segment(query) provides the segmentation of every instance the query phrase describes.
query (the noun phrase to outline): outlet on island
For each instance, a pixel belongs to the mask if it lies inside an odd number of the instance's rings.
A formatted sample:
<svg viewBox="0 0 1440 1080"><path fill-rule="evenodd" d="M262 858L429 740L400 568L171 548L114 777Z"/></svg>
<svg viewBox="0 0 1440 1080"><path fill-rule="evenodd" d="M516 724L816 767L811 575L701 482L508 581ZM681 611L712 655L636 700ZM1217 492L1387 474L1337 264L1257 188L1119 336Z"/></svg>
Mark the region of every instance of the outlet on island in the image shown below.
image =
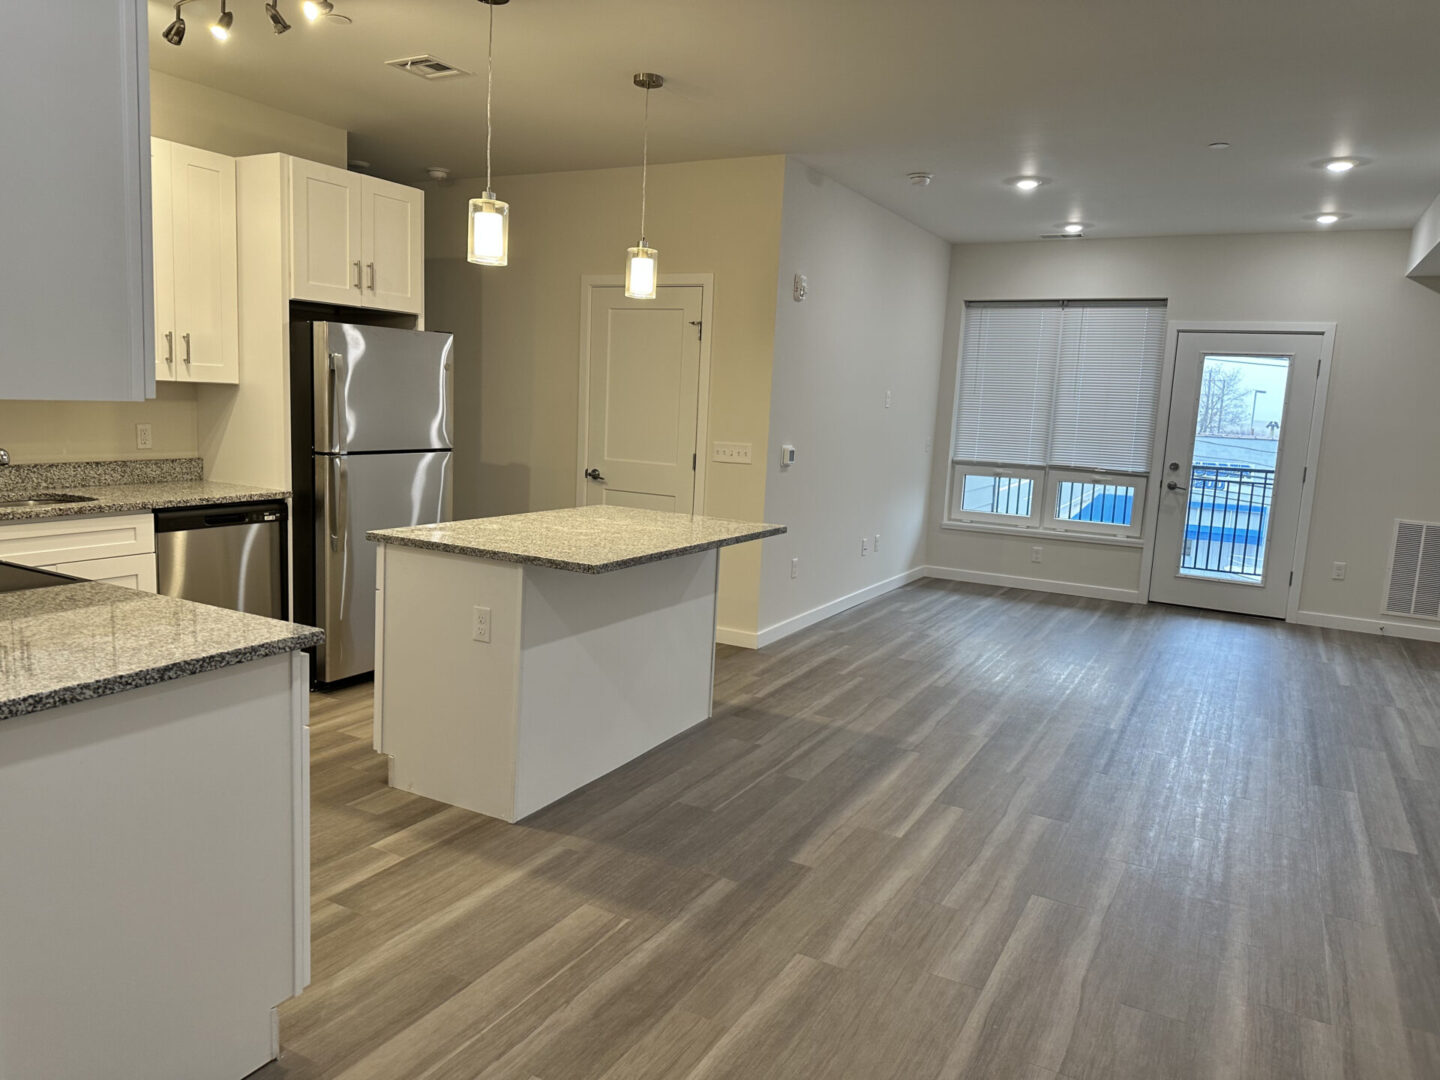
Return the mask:
<svg viewBox="0 0 1440 1080"><path fill-rule="evenodd" d="M472 637L475 642L490 644L491 636L491 608L476 605L473 609Z"/></svg>

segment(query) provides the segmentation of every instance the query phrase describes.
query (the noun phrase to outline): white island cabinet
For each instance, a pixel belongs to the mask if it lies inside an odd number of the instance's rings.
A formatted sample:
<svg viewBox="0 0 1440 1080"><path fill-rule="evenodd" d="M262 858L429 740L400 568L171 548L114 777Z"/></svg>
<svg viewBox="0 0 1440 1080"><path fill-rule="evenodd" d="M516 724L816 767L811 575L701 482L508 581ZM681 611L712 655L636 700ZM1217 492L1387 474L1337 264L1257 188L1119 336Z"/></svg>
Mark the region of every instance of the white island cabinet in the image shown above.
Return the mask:
<svg viewBox="0 0 1440 1080"><path fill-rule="evenodd" d="M781 526L608 506L591 507L377 531L368 536L379 543L375 747L391 758L391 785L511 822L520 820L709 717L712 699L718 548L785 532Z"/></svg>
<svg viewBox="0 0 1440 1080"><path fill-rule="evenodd" d="M81 583L0 593L0 1074L7 1080L240 1080L278 1055L277 1006L303 989L309 978L308 667L303 649L319 641L318 630L99 583Z"/></svg>

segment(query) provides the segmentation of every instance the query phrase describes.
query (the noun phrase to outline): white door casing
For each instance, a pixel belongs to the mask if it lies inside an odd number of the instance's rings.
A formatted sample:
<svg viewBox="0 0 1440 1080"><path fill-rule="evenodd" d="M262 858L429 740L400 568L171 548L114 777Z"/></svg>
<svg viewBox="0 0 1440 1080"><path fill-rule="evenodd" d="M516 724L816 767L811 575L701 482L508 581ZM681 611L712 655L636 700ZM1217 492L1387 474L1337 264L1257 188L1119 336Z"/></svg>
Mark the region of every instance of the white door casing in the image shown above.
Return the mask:
<svg viewBox="0 0 1440 1080"><path fill-rule="evenodd" d="M626 299L621 286L606 279L587 279L583 293L580 433L577 504L600 503L685 512L703 508L703 464L701 457L708 399L707 280L679 284L673 275L654 300ZM584 475L593 469L602 479Z"/></svg>
<svg viewBox="0 0 1440 1080"><path fill-rule="evenodd" d="M1294 579L1303 546L1301 525L1308 517L1313 461L1318 447L1317 392L1328 351L1328 339L1320 328L1284 332L1254 330L1180 329L1174 334L1173 370L1164 440L1157 458L1149 592L1150 600L1280 618L1293 608ZM1207 356L1213 365L1236 357L1275 358L1288 366L1273 478L1262 483L1243 470L1232 473L1196 466L1196 428ZM1197 563L1214 566L1213 572L1195 568Z"/></svg>

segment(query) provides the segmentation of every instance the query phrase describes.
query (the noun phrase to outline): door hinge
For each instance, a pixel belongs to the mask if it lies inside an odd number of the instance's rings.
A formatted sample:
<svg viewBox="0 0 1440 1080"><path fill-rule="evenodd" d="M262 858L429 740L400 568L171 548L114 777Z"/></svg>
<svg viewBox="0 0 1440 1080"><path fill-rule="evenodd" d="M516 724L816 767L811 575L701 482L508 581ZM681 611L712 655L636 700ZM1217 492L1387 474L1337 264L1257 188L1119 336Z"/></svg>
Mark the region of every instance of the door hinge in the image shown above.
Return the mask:
<svg viewBox="0 0 1440 1080"><path fill-rule="evenodd" d="M697 340L703 340L703 322L699 320L692 320L688 324L697 327Z"/></svg>
<svg viewBox="0 0 1440 1080"><path fill-rule="evenodd" d="M1307 482L1308 476L1308 465L1303 467L1302 472L1302 485Z"/></svg>
<svg viewBox="0 0 1440 1080"><path fill-rule="evenodd" d="M1294 573L1292 570L1289 574L1289 585L1293 587L1294 579Z"/></svg>
<svg viewBox="0 0 1440 1080"><path fill-rule="evenodd" d="M698 464L698 453L692 451L692 471L696 471Z"/></svg>

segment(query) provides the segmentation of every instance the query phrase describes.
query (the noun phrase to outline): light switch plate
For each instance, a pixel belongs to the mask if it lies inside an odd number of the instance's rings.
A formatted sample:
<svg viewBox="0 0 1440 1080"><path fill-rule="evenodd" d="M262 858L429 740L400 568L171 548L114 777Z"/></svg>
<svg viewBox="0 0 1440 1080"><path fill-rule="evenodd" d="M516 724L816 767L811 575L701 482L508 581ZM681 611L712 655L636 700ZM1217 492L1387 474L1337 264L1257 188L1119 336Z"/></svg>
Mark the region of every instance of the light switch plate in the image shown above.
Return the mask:
<svg viewBox="0 0 1440 1080"><path fill-rule="evenodd" d="M714 442L712 450L712 460L717 462L740 463L749 464L752 459L752 444L748 443L728 442Z"/></svg>

